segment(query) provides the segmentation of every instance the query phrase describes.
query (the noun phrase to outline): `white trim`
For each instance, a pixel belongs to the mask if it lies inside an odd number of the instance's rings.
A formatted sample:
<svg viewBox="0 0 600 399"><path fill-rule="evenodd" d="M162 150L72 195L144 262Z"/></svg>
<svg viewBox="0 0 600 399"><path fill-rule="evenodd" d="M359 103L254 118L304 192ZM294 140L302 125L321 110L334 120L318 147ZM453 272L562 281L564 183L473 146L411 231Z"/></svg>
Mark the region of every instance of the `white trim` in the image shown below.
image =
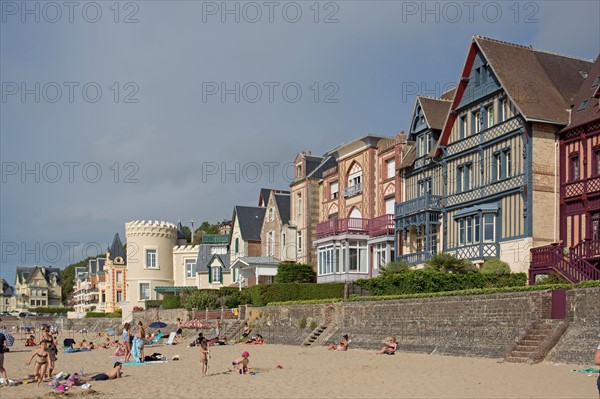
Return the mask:
<svg viewBox="0 0 600 399"><path fill-rule="evenodd" d="M159 250L157 246L144 246L143 249L143 259L144 265L143 269L146 270L160 270L159 257ZM155 250L155 261L156 267L148 267L147 260L147 251L150 250Z"/></svg>
<svg viewBox="0 0 600 399"><path fill-rule="evenodd" d="M138 281L137 285L138 291L138 296L137 301L140 302L144 302L147 300L151 300L152 285L150 281ZM141 288L141 284L148 284L148 299L142 299L141 296L142 289Z"/></svg>

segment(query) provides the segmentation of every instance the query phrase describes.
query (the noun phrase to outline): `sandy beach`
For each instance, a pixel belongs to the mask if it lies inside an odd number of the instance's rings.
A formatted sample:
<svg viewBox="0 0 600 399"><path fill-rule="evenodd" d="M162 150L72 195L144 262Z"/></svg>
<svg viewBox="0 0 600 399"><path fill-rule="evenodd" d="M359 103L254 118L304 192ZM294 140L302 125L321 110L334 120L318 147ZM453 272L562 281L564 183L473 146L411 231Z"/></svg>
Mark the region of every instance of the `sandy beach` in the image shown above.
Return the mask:
<svg viewBox="0 0 600 399"><path fill-rule="evenodd" d="M352 349L347 352L328 351L323 347L307 348L267 344L262 346L239 345L211 347L211 358L207 377L200 378L198 349L180 345L146 348L146 354L161 353L169 359L167 363L123 367L124 378L118 380L93 382L90 392L76 386L63 396L97 398L188 398L192 397L253 398L365 398L369 397L408 398L598 398L594 377L569 370L590 368L593 354L590 354L590 365L575 365L543 363L536 365L502 363L497 359L465 358L400 352L393 356L377 355L370 351ZM114 350L96 349L90 352L59 353L56 371L77 372L82 369L86 375L110 369L112 363L121 359L110 356ZM6 356L5 363L10 379L20 380L31 372L34 367L25 365L32 352L19 340ZM58 394L44 383L40 386L31 384L0 388L1 399L53 397ZM259 371L254 375L241 375L229 372L232 360L239 358L244 350L250 351L250 367ZM179 361L170 360L175 355L181 356Z"/></svg>

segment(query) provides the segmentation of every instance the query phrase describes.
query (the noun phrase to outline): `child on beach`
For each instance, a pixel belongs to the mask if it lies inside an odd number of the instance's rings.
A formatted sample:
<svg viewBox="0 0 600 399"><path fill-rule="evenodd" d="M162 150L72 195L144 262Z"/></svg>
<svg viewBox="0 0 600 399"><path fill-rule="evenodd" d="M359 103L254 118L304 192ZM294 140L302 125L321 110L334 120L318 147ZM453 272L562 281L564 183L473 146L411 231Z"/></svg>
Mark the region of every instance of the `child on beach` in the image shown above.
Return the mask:
<svg viewBox="0 0 600 399"><path fill-rule="evenodd" d="M233 360L232 365L234 366L234 370L239 368L239 373L242 374L247 374L248 372L249 356L249 352L245 351L242 355L242 358L234 361Z"/></svg>
<svg viewBox="0 0 600 399"><path fill-rule="evenodd" d="M385 345L380 351L375 354L394 354L397 349L397 346L396 337L386 337L384 341L383 342Z"/></svg>
<svg viewBox="0 0 600 399"><path fill-rule="evenodd" d="M180 318L177 318L176 334L176 338L183 338L182 333L182 327L183 323L182 323Z"/></svg>
<svg viewBox="0 0 600 399"><path fill-rule="evenodd" d="M30 365L34 357L36 357L36 364L33 373L35 382L36 380L39 386L45 375L48 364L49 363L50 353L48 350L48 340L42 340L39 349L32 354L26 365Z"/></svg>
<svg viewBox="0 0 600 399"><path fill-rule="evenodd" d="M206 376L208 365L209 356L210 356L208 348L207 340L203 338L200 342L198 346L199 346L200 353L201 373L201 377L202 377Z"/></svg>

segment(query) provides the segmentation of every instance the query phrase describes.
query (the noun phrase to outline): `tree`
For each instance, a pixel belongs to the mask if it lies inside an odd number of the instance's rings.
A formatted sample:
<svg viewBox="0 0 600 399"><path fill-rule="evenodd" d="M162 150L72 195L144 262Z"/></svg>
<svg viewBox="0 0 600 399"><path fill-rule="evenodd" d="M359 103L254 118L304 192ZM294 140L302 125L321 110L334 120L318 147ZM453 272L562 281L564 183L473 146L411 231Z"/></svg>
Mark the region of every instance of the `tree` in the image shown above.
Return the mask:
<svg viewBox="0 0 600 399"><path fill-rule="evenodd" d="M197 245L202 243L202 236L205 234L219 234L220 229L219 224L211 224L207 221L203 221L200 226L195 230L194 234L193 245Z"/></svg>
<svg viewBox="0 0 600 399"><path fill-rule="evenodd" d="M183 231L186 237L187 242L190 243L191 241L191 229L187 226L183 226Z"/></svg>
<svg viewBox="0 0 600 399"><path fill-rule="evenodd" d="M75 275L75 267L87 267L89 260L97 258L95 257L89 257L85 259L75 263L69 265L65 267L61 273L62 282L61 286L62 296L62 302L66 305L69 298L72 294L76 276Z"/></svg>
<svg viewBox="0 0 600 399"><path fill-rule="evenodd" d="M314 281L314 273L311 265L307 264L298 263L292 262L283 262L278 265L278 269L275 278L275 283L310 283Z"/></svg>
<svg viewBox="0 0 600 399"><path fill-rule="evenodd" d="M440 252L426 262L426 269L429 269L441 272L450 273L465 273L478 272L477 267L473 263L466 259L457 259L454 255Z"/></svg>
<svg viewBox="0 0 600 399"><path fill-rule="evenodd" d="M499 275L504 274L510 274L511 270L509 264L499 259L487 259L483 264L480 271L484 274L495 274Z"/></svg>
<svg viewBox="0 0 600 399"><path fill-rule="evenodd" d="M409 270L411 270L411 266L407 263L402 261L397 261L399 262L390 262L385 265L381 267L380 275L385 276L395 274L403 273Z"/></svg>

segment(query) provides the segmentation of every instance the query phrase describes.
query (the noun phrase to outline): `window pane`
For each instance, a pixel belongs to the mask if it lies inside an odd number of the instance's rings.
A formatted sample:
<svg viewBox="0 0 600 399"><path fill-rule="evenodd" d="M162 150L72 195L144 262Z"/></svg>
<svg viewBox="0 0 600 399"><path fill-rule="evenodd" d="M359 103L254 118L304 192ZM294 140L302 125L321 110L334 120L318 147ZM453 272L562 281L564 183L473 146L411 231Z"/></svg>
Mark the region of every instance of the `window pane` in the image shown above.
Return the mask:
<svg viewBox="0 0 600 399"><path fill-rule="evenodd" d="M493 241L494 239L494 216L492 215L485 215L484 218L484 241Z"/></svg>
<svg viewBox="0 0 600 399"><path fill-rule="evenodd" d="M465 220L463 219L462 218L459 222L459 245L464 245L465 239Z"/></svg>
<svg viewBox="0 0 600 399"><path fill-rule="evenodd" d="M367 252L366 248L361 248L359 251L359 271L365 274L368 270L367 257Z"/></svg>
<svg viewBox="0 0 600 399"><path fill-rule="evenodd" d="M358 271L358 249L355 247L350 247L349 252L349 271Z"/></svg>
<svg viewBox="0 0 600 399"><path fill-rule="evenodd" d="M473 220L470 216L468 219L467 217L467 243L472 243L472 239L473 239L472 235L473 231Z"/></svg>
<svg viewBox="0 0 600 399"><path fill-rule="evenodd" d="M478 215L477 214L474 218L474 241L475 243L479 243L480 239L480 216Z"/></svg>

